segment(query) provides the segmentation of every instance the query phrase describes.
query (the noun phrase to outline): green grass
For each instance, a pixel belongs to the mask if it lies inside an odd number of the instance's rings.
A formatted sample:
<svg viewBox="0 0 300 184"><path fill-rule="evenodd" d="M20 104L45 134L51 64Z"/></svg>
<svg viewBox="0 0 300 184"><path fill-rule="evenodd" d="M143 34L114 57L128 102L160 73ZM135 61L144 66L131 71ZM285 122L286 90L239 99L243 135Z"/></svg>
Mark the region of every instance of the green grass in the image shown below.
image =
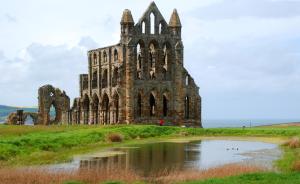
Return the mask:
<svg viewBox="0 0 300 184"><path fill-rule="evenodd" d="M210 136L214 137L221 136L256 137L267 137L276 138L275 141L282 138L285 139L296 136L300 137L300 127L286 127L282 128L278 127L240 128L224 128L208 129L192 128L166 127L146 125L129 125L107 126L16 126L0 125L0 166L8 166L44 164L59 162L69 160L74 154L78 154L105 147L112 146L117 146L121 144L128 144L150 140L156 140L174 137L203 136ZM277 166L281 169L282 173L265 173L249 174L221 179L214 179L203 181L188 182L185 184L237 184L241 183L245 184L268 184L287 183L295 184L300 183L300 173L291 172L293 163L300 160L300 149L291 149L287 147L283 147L284 154L282 158L276 162ZM116 133L121 134L124 138L124 143L111 143L107 141L106 136L112 133Z"/></svg>
<svg viewBox="0 0 300 184"><path fill-rule="evenodd" d="M257 173L253 174L248 174L220 179L211 179L203 181L195 181L180 183L183 184L300 184L300 173Z"/></svg>

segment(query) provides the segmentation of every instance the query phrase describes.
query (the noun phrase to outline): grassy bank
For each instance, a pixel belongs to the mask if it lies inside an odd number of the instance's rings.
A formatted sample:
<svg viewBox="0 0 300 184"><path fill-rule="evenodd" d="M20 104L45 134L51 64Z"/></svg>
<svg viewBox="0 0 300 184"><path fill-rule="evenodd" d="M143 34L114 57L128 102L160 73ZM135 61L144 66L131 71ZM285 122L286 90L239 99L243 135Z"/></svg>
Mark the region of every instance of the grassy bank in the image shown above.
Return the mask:
<svg viewBox="0 0 300 184"><path fill-rule="evenodd" d="M73 155L77 153L82 153L94 149L113 145L107 140L108 134L115 133L122 135L124 142L136 141L137 140L149 138L170 137L203 136L245 136L249 137L253 136L268 137L286 137L300 136L300 127L274 128L266 127L268 128L245 128L247 129L237 128L209 129L191 128L169 127L138 125L108 126L30 126L10 126L0 125L0 163L3 165L26 165L50 163L68 160ZM289 153L285 160L292 159L293 153Z"/></svg>
<svg viewBox="0 0 300 184"><path fill-rule="evenodd" d="M196 128L165 127L145 125L131 125L109 126L15 126L0 125L0 165L5 171L8 166L23 166L41 164L55 163L68 160L75 154L79 154L106 147L139 142L169 138L200 136L212 139L218 137L222 139L226 138L239 137L239 139L245 139L250 140L259 138L266 141L278 143L293 137L300 137L300 126L280 127L236 128L202 129ZM210 184L260 183L261 184L280 181L277 183L297 183L300 178L300 174L291 172L294 170L300 170L300 148L283 147L284 152L283 157L277 163L278 167L285 172L276 174L272 173L251 174L231 177L223 179L214 179L206 181L195 181L189 183ZM114 143L110 141L115 139L123 143Z"/></svg>

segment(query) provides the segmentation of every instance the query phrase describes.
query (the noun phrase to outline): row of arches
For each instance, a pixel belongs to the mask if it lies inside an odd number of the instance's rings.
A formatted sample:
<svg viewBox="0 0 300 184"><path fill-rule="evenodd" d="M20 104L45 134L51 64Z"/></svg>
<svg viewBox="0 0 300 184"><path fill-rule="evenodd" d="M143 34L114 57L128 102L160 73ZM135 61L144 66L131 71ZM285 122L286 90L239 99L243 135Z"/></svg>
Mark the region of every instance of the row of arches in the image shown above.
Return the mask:
<svg viewBox="0 0 300 184"><path fill-rule="evenodd" d="M120 75L119 68L117 67L115 67L112 72L112 74L110 77L109 74L108 69L103 69L101 73L102 74L98 73L98 69L94 69L92 76L92 89L95 89L99 87L102 88L105 88L110 86L112 87L116 87L120 81ZM111 82L110 84L109 82L109 77ZM99 86L98 85L99 83Z"/></svg>
<svg viewBox="0 0 300 184"><path fill-rule="evenodd" d="M136 73L137 79L147 79L154 80L158 78L158 74L160 76L162 80L169 80L171 75L171 53L172 55L171 47L170 43L166 42L165 42L160 50L158 42L154 40L150 42L147 48L146 49L145 43L141 40L137 43L136 48ZM163 57L159 57L161 56L161 53ZM157 73L160 72L162 73Z"/></svg>
<svg viewBox="0 0 300 184"><path fill-rule="evenodd" d="M93 64L94 65L96 65L100 63L100 61L103 61L103 63L107 63L108 59L108 55L106 51L105 50L101 52L100 50L98 53L98 55L95 51L93 54L91 60L92 58ZM119 58L118 50L116 49L114 49L112 56L114 62L117 62Z"/></svg>
<svg viewBox="0 0 300 184"><path fill-rule="evenodd" d="M138 93L136 103L136 117L140 118L143 117L155 117L160 116L167 117L171 115L169 112L169 105L170 107L169 100L170 102L169 98L170 98L167 94L163 94L162 96L161 103L153 93L150 93L150 95L145 97L142 96L142 93ZM158 105L161 105L162 107L161 112L158 112Z"/></svg>
<svg viewBox="0 0 300 184"><path fill-rule="evenodd" d="M91 99L88 95L84 95L83 99L80 101L74 101L73 112L73 120L71 120L77 124L114 124L119 123L120 103L119 95L116 93L110 98L106 93L102 96L101 100L95 93Z"/></svg>
<svg viewBox="0 0 300 184"><path fill-rule="evenodd" d="M165 94L163 94L161 99L158 100L156 96L152 93L151 92L147 99L147 96L143 98L142 93L138 93L136 103L136 117L140 118L145 116L154 117L160 116L167 117L172 115L170 112L170 99L169 95ZM184 118L188 120L191 116L191 111L190 113L191 106L190 97L187 95L184 99ZM156 106L161 105L161 112L158 112L158 108Z"/></svg>
<svg viewBox="0 0 300 184"><path fill-rule="evenodd" d="M152 11L149 15L148 20L146 19L141 22L141 33L144 34L162 34L162 32L164 28L164 20L156 20L156 17L154 13ZM156 28L156 22L159 22L157 27L158 29L157 31ZM146 29L149 28L148 30Z"/></svg>

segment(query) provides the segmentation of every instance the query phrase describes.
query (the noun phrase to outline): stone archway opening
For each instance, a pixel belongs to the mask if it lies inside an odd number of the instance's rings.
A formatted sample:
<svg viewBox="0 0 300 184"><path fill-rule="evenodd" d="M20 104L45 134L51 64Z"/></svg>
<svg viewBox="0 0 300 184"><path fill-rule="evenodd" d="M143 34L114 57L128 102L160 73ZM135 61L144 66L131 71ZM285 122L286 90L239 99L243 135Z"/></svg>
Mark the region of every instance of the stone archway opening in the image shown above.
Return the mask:
<svg viewBox="0 0 300 184"><path fill-rule="evenodd" d="M57 111L55 105L52 103L49 110L49 114L48 112L49 116L50 124L56 123L58 119L57 116Z"/></svg>
<svg viewBox="0 0 300 184"><path fill-rule="evenodd" d="M89 115L90 107L89 109L90 102L89 97L86 95L83 102L84 117L84 124L89 124Z"/></svg>
<svg viewBox="0 0 300 184"><path fill-rule="evenodd" d="M109 120L110 111L109 104L109 99L106 93L103 98L102 106L104 118L103 117L104 123L104 124L108 124L110 123Z"/></svg>
<svg viewBox="0 0 300 184"><path fill-rule="evenodd" d="M150 116L155 116L155 107L156 105L155 98L152 93L150 96L149 102L150 106L150 110L149 108L150 112Z"/></svg>
<svg viewBox="0 0 300 184"><path fill-rule="evenodd" d="M142 116L142 98L141 94L138 94L137 103L137 116L140 117Z"/></svg>
<svg viewBox="0 0 300 184"><path fill-rule="evenodd" d="M99 103L99 99L97 95L95 95L93 99L93 124L99 124L99 107L98 109Z"/></svg>
<svg viewBox="0 0 300 184"><path fill-rule="evenodd" d="M117 94L115 94L113 98L114 115L113 118L114 118L113 122L116 123L120 122L119 121L119 95Z"/></svg>
<svg viewBox="0 0 300 184"><path fill-rule="evenodd" d="M34 125L34 120L32 116L31 115L27 115L25 118L24 123L24 125Z"/></svg>
<svg viewBox="0 0 300 184"><path fill-rule="evenodd" d="M164 94L163 97L163 115L164 117L168 116L168 100L166 96Z"/></svg>

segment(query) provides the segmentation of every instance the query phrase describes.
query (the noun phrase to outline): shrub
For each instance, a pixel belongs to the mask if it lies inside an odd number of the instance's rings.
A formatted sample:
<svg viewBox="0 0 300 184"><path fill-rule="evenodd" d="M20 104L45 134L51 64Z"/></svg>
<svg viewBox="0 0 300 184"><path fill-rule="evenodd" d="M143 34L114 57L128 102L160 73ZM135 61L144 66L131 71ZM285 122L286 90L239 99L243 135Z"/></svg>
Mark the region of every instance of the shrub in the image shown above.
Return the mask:
<svg viewBox="0 0 300 184"><path fill-rule="evenodd" d="M111 142L122 142L123 140L123 136L121 134L117 133L111 133L107 135L107 140Z"/></svg>
<svg viewBox="0 0 300 184"><path fill-rule="evenodd" d="M294 148L292 149L296 148L300 148L300 141L298 137L294 137L292 138L285 143L284 144L284 145L289 147L290 148Z"/></svg>
<svg viewBox="0 0 300 184"><path fill-rule="evenodd" d="M296 161L293 166L293 170L296 171L300 171L300 161Z"/></svg>

